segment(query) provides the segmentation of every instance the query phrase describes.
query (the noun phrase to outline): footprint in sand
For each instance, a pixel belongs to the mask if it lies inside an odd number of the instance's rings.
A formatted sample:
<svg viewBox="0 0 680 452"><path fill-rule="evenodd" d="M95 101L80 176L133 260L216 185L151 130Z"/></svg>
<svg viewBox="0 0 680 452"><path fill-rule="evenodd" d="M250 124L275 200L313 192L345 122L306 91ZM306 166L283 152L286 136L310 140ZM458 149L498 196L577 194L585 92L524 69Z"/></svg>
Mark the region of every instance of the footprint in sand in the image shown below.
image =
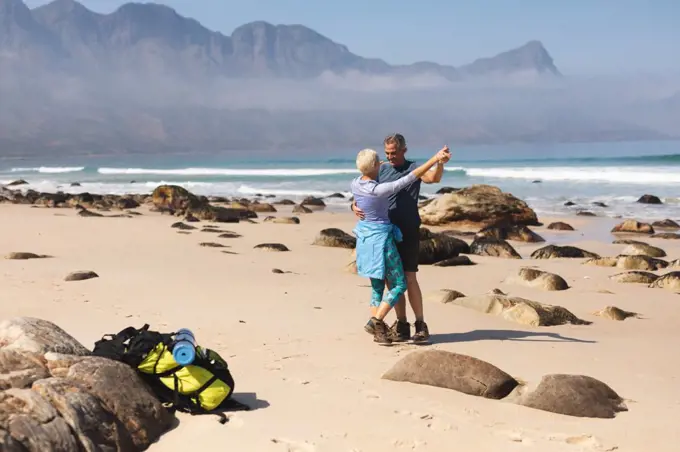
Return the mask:
<svg viewBox="0 0 680 452"><path fill-rule="evenodd" d="M283 438L272 438L270 442L284 446L286 452L315 452L316 448L314 445L307 442L298 442Z"/></svg>
<svg viewBox="0 0 680 452"><path fill-rule="evenodd" d="M361 392L362 394L365 398L375 400L380 399L380 395L376 392L367 390L362 390Z"/></svg>
<svg viewBox="0 0 680 452"><path fill-rule="evenodd" d="M580 450L604 452L609 452L617 450L619 446L605 446L595 437L591 435L578 435L580 436L556 437L558 438L551 437L550 441L563 441L567 444L571 445L580 446Z"/></svg>
<svg viewBox="0 0 680 452"><path fill-rule="evenodd" d="M225 424L231 428L239 428L243 427L244 423L244 420L240 417L236 415L232 414L224 414L227 416L228 422Z"/></svg>

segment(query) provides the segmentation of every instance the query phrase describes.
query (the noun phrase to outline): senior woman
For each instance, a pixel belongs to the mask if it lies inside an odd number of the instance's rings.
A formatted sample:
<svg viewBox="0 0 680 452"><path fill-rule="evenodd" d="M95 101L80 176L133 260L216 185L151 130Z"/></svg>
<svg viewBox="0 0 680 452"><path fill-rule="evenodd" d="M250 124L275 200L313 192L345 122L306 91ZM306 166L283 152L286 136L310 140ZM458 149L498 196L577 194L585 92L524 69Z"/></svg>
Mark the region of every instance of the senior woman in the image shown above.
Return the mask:
<svg viewBox="0 0 680 452"><path fill-rule="evenodd" d="M357 239L356 252L357 273L361 276L370 278L372 290L371 303L372 318L368 321L374 333L374 341L380 345L391 345L392 341L388 334L388 328L384 321L385 317L406 291L406 281L400 256L397 249L396 243L401 241L401 230L390 222L388 214L390 195L402 190L420 178L438 162L448 160L450 156L448 147L444 147L425 163L400 179L382 184L377 182L380 164L377 152L371 149L365 149L359 152L356 159L357 168L362 174L351 182L351 188L356 204L364 213L364 218L358 221L353 231ZM390 287L385 295L386 282Z"/></svg>

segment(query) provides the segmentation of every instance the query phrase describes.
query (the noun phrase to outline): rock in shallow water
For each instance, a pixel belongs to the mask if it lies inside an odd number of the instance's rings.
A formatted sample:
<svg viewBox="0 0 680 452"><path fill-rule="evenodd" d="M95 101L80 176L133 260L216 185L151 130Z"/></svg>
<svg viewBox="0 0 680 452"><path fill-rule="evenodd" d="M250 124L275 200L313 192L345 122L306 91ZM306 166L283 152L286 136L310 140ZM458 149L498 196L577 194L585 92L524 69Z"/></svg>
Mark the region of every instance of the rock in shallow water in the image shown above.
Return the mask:
<svg viewBox="0 0 680 452"><path fill-rule="evenodd" d="M382 378L388 380L426 385L455 390L466 394L485 397L491 399L501 399L507 396L519 383L511 376L489 363L470 356L439 350L429 350L409 353L384 374Z"/></svg>

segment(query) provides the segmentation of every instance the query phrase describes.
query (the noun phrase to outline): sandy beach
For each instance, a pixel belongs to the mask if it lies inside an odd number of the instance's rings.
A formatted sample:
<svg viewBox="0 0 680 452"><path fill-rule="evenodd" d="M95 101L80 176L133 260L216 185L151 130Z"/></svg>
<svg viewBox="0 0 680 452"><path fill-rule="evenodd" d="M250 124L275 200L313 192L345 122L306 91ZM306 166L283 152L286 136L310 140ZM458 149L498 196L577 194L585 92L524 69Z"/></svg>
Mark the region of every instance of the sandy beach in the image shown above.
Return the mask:
<svg viewBox="0 0 680 452"><path fill-rule="evenodd" d="M38 208L1 204L0 253L30 252L52 256L46 259L0 260L0 320L16 316L40 317L58 324L89 348L104 334L147 323L155 330L169 331L188 326L200 341L225 356L236 380L236 398L253 406L253 411L233 413L225 426L210 416L178 415L180 423L149 449L155 452L203 450L374 452L400 450L437 451L592 451L653 452L677 451L680 435L675 423L680 413L679 365L674 348L680 341L680 300L673 291L609 280L623 269L582 265L584 259L528 259L532 251L551 243L572 245L606 256L616 256L626 246L612 244L611 226L623 220L581 217L559 218L575 227L577 231L547 231L545 227L531 227L548 243L511 243L522 256L521 260L469 255L477 265L453 267L421 266L419 276L433 345L421 347L407 344L379 348L362 329L368 318L369 282L344 270L351 259L351 250L311 245L320 229L335 227L351 233L356 218L348 212L318 212L300 215L301 224L279 224L259 222L218 225L221 230L237 232L242 237L226 239L200 229L209 222L192 223L198 228L182 235L170 225L181 219L137 208L141 214L130 218L82 218L71 208ZM544 375L558 373L587 375L607 383L626 400L628 410L611 419L579 418L552 413L439 388L380 379L402 356L426 348L463 353L491 363L520 380L536 384ZM566 308L593 324L528 327L458 306L434 302L427 295L442 289L454 289L468 296L484 294L496 288L508 294ZM526 265L561 275L571 287L567 290L550 292L504 281ZM665 249L669 261L680 257L680 241L656 239L641 234L634 238ZM592 315L610 304L641 315L618 322ZM100 276L86 281L64 282L65 275L76 270L92 270ZM291 252L266 252L252 247L273 242L285 244ZM276 216L290 216L290 208L277 206ZM201 242L221 242L225 248L199 246ZM539 218L545 225L556 219Z"/></svg>

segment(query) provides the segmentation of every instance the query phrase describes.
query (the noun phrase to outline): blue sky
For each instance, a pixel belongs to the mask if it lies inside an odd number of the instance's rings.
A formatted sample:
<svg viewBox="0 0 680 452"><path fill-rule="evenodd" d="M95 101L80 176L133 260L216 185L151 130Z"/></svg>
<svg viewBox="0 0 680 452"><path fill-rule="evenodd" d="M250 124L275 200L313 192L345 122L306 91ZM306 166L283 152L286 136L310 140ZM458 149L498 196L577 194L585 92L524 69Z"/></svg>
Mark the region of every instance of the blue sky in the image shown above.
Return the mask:
<svg viewBox="0 0 680 452"><path fill-rule="evenodd" d="M680 0L377 0L158 0L184 15L194 18L209 28L227 34L240 25L258 19L277 24L303 24L338 42L347 45L351 51L362 56L381 58L393 64L426 60L445 64L460 65L519 46L532 39L542 41L563 73L577 75L638 74L680 74ZM97 12L111 12L126 1L117 0L81 0L82 4ZM49 2L45 0L24 0L31 7Z"/></svg>

